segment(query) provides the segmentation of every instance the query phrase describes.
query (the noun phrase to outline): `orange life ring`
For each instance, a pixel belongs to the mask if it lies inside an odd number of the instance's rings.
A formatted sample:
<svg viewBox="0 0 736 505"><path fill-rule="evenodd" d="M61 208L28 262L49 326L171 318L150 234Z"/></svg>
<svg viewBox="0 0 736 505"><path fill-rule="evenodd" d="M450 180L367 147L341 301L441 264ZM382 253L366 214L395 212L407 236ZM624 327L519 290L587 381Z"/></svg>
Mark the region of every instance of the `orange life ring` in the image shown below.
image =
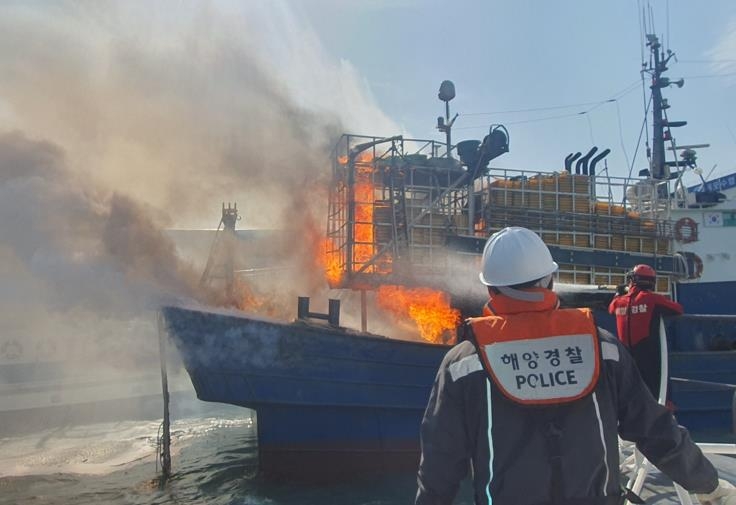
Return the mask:
<svg viewBox="0 0 736 505"><path fill-rule="evenodd" d="M685 243L693 242L698 240L697 228L697 224L691 217L683 217L677 221L674 227L674 237L678 242Z"/></svg>

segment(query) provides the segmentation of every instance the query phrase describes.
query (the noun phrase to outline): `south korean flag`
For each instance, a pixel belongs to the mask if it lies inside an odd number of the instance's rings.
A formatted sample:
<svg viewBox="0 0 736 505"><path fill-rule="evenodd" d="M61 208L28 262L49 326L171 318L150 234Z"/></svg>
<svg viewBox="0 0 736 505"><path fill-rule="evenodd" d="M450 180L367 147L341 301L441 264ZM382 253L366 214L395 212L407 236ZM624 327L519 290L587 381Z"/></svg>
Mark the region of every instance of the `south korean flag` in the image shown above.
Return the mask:
<svg viewBox="0 0 736 505"><path fill-rule="evenodd" d="M721 212L704 212L704 223L706 227L723 227L723 216Z"/></svg>

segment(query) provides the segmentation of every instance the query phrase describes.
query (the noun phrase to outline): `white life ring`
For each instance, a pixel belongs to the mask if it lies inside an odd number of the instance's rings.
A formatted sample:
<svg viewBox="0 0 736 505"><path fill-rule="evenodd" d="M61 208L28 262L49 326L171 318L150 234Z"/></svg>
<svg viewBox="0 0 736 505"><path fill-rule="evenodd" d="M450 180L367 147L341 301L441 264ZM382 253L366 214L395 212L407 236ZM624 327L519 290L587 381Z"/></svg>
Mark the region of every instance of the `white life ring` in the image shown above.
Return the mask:
<svg viewBox="0 0 736 505"><path fill-rule="evenodd" d="M683 217L677 221L674 227L674 236L677 241L683 243L690 243L698 240L697 222L689 217Z"/></svg>

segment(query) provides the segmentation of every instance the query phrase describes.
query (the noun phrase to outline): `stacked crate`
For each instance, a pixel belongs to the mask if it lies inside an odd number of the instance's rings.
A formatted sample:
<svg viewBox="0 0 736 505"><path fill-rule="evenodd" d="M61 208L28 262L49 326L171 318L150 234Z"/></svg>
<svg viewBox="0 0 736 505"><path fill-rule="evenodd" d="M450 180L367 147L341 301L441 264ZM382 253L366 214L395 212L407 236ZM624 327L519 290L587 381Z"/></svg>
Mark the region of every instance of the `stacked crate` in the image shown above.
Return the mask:
<svg viewBox="0 0 736 505"><path fill-rule="evenodd" d="M644 218L621 205L595 201L591 195L591 182L589 176L565 173L503 179L497 179L490 184L484 215L487 232L491 233L507 226L524 226L538 231L546 244L580 248L662 255L671 254L667 238L658 236L657 224L655 220ZM625 280L625 269L588 267L581 265L560 265L559 282L603 284L623 284ZM658 291L666 291L669 287L669 279L662 275Z"/></svg>

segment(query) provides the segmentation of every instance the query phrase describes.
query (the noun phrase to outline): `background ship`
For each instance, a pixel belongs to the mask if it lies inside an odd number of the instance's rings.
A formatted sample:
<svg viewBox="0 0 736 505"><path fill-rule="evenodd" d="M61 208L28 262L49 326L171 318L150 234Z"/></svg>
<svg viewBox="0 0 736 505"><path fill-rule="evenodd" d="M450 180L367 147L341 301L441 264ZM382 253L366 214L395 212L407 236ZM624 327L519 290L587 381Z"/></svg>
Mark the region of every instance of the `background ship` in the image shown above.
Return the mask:
<svg viewBox="0 0 736 505"><path fill-rule="evenodd" d="M609 150L568 154L558 171L497 169L488 164L509 149L509 131L494 124L483 141L471 140L452 145L449 102L454 96L454 85L445 80L438 95L446 103L446 115L437 122L447 141L342 135L333 152L326 237L317 247L330 287L360 294L360 332L340 327L336 302L327 315L311 313L306 302L300 303L300 320L316 315L332 324L304 322L287 323L228 311L213 311L197 307L164 307L163 314L200 399L256 409L262 470L300 476L317 468L333 476L416 466L421 415L436 371L461 317L478 314L486 296L477 280L477 260L488 235L506 226L521 225L540 233L560 265L557 280L569 305L593 305L600 325L616 331L605 309L616 285L624 284L626 271L638 263L650 264L659 272L657 291L673 295L690 315L666 322L678 420L699 435L733 439L733 389L736 382L736 302L729 294L736 285L736 270L731 252L736 249L736 174L687 188L682 175L698 170L693 146L677 146L670 130L685 123L669 120L662 90L675 83L663 76L670 54L664 55L655 36L649 36L653 123L650 167L635 178L615 178L599 167ZM369 313L382 298L398 303L406 298L406 311L414 317L427 342L410 342L368 333ZM223 232L217 248L220 260L207 263L210 278L220 264L225 287L232 296L237 282L236 209L223 208ZM426 291L439 294L440 308L429 309L439 320L421 321L423 310L413 305ZM666 148L681 156L673 161L665 161Z"/></svg>
<svg viewBox="0 0 736 505"><path fill-rule="evenodd" d="M122 418L141 419L157 419L161 412L161 380L156 349L146 349L125 361L120 351L100 355L87 352L61 338L54 339L44 336L27 335L22 339L9 336L0 339L0 438L45 430L98 422L116 421ZM179 358L173 352L166 358L170 363L170 391L176 399L177 415L192 409L191 388ZM151 320L113 326L115 333L111 332L109 344L114 347L113 339L124 340L132 334L155 335L155 316L151 313ZM85 341L89 349L95 349L97 340L90 338ZM100 328L90 328L91 334ZM83 337L77 334L77 340L82 341Z"/></svg>

